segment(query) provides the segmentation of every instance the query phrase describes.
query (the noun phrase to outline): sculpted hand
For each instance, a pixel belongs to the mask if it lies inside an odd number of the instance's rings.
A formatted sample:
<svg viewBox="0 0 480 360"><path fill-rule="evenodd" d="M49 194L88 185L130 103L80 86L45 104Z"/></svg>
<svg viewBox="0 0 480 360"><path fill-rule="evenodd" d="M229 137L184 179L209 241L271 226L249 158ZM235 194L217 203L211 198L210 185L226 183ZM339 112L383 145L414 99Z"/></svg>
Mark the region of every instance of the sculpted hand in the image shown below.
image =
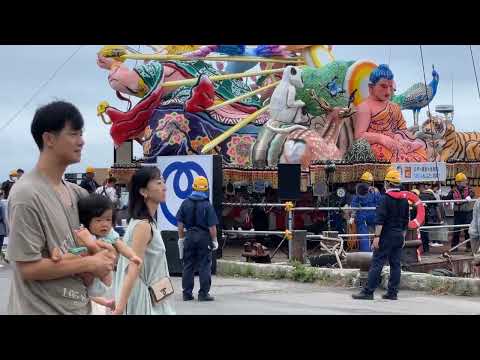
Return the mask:
<svg viewBox="0 0 480 360"><path fill-rule="evenodd" d="M392 138L385 136L384 137L382 141L383 145L393 152L399 152L401 149L401 147L397 139Z"/></svg>
<svg viewBox="0 0 480 360"><path fill-rule="evenodd" d="M402 140L402 146L404 149L406 153L412 152L422 147L422 145L418 142L411 142L407 140Z"/></svg>

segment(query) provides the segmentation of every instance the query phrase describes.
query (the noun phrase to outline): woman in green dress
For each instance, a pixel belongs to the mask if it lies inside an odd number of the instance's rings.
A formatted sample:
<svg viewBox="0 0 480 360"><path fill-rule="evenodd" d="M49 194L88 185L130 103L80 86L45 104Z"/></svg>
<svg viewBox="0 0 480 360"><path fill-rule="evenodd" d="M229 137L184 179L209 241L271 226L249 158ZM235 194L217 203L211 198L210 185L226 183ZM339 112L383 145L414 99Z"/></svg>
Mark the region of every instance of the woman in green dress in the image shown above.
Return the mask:
<svg viewBox="0 0 480 360"><path fill-rule="evenodd" d="M115 297L116 305L113 315L174 315L175 311L170 297L157 304L152 302L148 287L164 277L169 277L165 246L154 218L160 203L165 202L166 194L166 187L158 168L152 167L145 167L136 171L130 183L129 210L130 221L123 239L143 261L142 265L138 266L120 257L115 278Z"/></svg>

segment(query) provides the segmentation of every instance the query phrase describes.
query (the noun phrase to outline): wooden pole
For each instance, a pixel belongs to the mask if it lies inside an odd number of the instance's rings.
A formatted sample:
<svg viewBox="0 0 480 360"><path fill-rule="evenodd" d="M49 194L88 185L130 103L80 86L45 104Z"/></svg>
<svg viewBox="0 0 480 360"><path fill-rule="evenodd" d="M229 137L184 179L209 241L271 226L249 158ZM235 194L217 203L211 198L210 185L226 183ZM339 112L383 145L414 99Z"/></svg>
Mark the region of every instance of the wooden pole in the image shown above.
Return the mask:
<svg viewBox="0 0 480 360"><path fill-rule="evenodd" d="M219 136L214 139L203 147L201 154L205 154L209 152L222 142L232 135L232 134L241 129L253 121L259 116L263 113L269 109L269 105L264 107L249 115L238 123L229 129Z"/></svg>
<svg viewBox="0 0 480 360"><path fill-rule="evenodd" d="M273 57L269 58L265 57L247 56L218 56L196 57L188 57L181 55L173 55L151 54L142 54L138 53L134 54L129 52L129 53L120 56L118 57L122 60L130 59L135 60L144 60L167 61L195 61L199 60L206 61L220 61L243 62L277 63L292 64L304 64L305 62L303 58L296 57L294 58L283 58Z"/></svg>
<svg viewBox="0 0 480 360"><path fill-rule="evenodd" d="M238 73L222 75L217 75L209 77L209 81L219 81L235 79L254 76L271 74L280 73L284 71L284 67L279 69L266 70L260 71L250 72ZM162 87L175 87L193 85L197 84L198 78L194 78L190 79L180 80L175 81L171 81L161 84Z"/></svg>
<svg viewBox="0 0 480 360"><path fill-rule="evenodd" d="M277 86L280 82L281 81L277 81L269 85L261 87L253 91L244 94L226 101L216 105L210 107L210 108L206 109L207 111L211 111L225 106L239 101L252 96L273 87Z"/></svg>
<svg viewBox="0 0 480 360"><path fill-rule="evenodd" d="M304 262L305 264L306 244L306 239L307 231L305 230L295 230L293 233L293 239L288 243L291 243L291 253L290 260L298 261L303 264Z"/></svg>

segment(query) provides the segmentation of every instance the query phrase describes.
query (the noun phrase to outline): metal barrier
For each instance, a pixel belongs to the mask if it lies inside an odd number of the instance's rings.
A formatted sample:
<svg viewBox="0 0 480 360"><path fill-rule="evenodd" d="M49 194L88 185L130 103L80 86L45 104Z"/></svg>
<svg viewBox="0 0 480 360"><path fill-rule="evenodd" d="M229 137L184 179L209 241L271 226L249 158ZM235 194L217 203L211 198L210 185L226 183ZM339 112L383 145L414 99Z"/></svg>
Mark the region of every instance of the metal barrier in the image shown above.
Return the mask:
<svg viewBox="0 0 480 360"><path fill-rule="evenodd" d="M374 237L374 234L365 233L367 234L338 234L337 238L320 235L313 235L311 234L303 235L303 240L318 241L320 244L310 251L313 251L320 247L328 253L335 256L339 267L342 268L341 258L345 258L347 253L343 246L351 240L344 240L344 238L348 238L357 237L352 241L360 241L362 236ZM272 254L271 259L272 259L281 247L285 240L289 240L288 243L289 244L288 259L292 259L292 250L295 237L295 231L286 230L284 231L266 231L244 230L224 230L223 232L228 235L233 234L237 234L241 236L270 235L279 235L284 237ZM420 227L419 231L431 229L446 228L468 228L470 224L461 224L459 225L447 225L425 226ZM330 247L329 247L322 241L336 242L336 244ZM305 251L303 251L302 260L304 255L308 255L305 244ZM296 232L305 234L305 230L298 230ZM469 241L468 240L456 246L457 247Z"/></svg>
<svg viewBox="0 0 480 360"><path fill-rule="evenodd" d="M355 207L346 206L342 207L294 207L290 209L293 211L313 211L317 210L324 211L334 211L367 210L375 210L377 207ZM223 206L238 207L288 207L287 203L264 203L222 203ZM467 203L476 202L478 199L474 199L468 200L465 199L461 200L433 200L421 201L425 204L434 203L446 203L448 204L453 203Z"/></svg>
<svg viewBox="0 0 480 360"><path fill-rule="evenodd" d="M462 224L458 225L458 224L456 225L438 225L426 226L422 226L419 228L420 230L425 229L431 229L448 228L456 228L463 227L461 228L470 227L470 224Z"/></svg>
<svg viewBox="0 0 480 360"><path fill-rule="evenodd" d="M265 231L245 230L224 230L222 231L223 233L232 234L252 235L285 235L285 231Z"/></svg>
<svg viewBox="0 0 480 360"><path fill-rule="evenodd" d="M460 200L430 200L422 201L422 203L464 203L475 202L478 200L476 199L471 199L469 200L464 199Z"/></svg>
<svg viewBox="0 0 480 360"><path fill-rule="evenodd" d="M222 203L223 206L238 207L284 207L287 205L280 203Z"/></svg>
<svg viewBox="0 0 480 360"><path fill-rule="evenodd" d="M288 234L289 230L281 231L267 231L245 230L223 230L223 233L229 234L250 235L254 236L257 235L277 235L284 236ZM322 235L306 234L307 239L315 239L337 241L341 241L339 238L359 237L364 236L372 237L376 234L368 233L359 233L355 234L338 234L338 238L335 238L326 237ZM470 227L470 224L459 224L455 225L441 225L423 226L419 227L419 231L420 230L447 228L466 228Z"/></svg>
<svg viewBox="0 0 480 360"><path fill-rule="evenodd" d="M375 210L375 207L350 207L346 206L344 207L294 207L290 210L295 211L321 210L325 211L332 210L346 210L344 209L353 210ZM278 203L264 203L266 204L260 203L222 203L223 206L238 207L285 207L289 205Z"/></svg>
<svg viewBox="0 0 480 360"><path fill-rule="evenodd" d="M376 207L352 207L348 206L340 207L295 207L291 201L285 203L222 203L223 206L240 207L280 207L284 208L288 215L287 224L288 229L285 231L272 231L224 230L224 233L230 234L251 235L283 235L284 237L279 247L288 238L289 240L292 238L293 226L293 211L343 211L372 210L376 210ZM372 237L375 234L342 234L335 238L328 238L322 235L307 235L307 240L318 240L324 249L325 247L321 242L322 240L335 241L340 242L341 251L343 251L343 238L358 237L352 241L360 241L359 237L364 236ZM419 227L419 231L426 232L431 229L452 228L461 228L463 229L450 231L448 233L462 231L470 226L470 224L464 224L462 225L445 225L423 226ZM435 200L421 201L425 204L434 203L446 203L448 204L477 202L477 199L463 200ZM291 258L292 246L292 242L289 241L289 258Z"/></svg>

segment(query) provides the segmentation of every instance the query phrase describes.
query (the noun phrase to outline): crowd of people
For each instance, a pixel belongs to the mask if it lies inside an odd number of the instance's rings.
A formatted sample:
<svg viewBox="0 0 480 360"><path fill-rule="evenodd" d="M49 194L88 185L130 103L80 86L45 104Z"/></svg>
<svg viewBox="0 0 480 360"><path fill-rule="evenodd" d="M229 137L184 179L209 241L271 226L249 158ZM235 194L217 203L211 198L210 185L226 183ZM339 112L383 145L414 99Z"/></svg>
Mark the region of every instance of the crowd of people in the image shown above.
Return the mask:
<svg viewBox="0 0 480 360"><path fill-rule="evenodd" d="M318 234L326 230L331 230L345 233L372 234L375 226L375 210L341 210L330 211L294 211L293 228L299 230L306 230L311 233ZM311 192L303 193L301 199L295 202L297 207L320 207L324 206L341 207L377 207L386 191L384 184L380 183L374 184L373 176L370 172L366 171L356 184L338 184L328 195L321 197L315 197ZM224 206L222 216L222 224L224 229L265 230L287 229L287 214L284 208L278 207L254 207ZM425 226L471 224L473 216L474 202L458 203L425 203ZM456 183L452 186L447 194L441 194L440 187L436 184L420 183L409 187L422 201L443 200L470 200L475 199L475 194L472 188L468 186L468 180L462 172L456 175ZM241 188L225 196L225 203L281 203L276 191L268 186L264 194L253 194L248 192L246 188ZM438 230L421 230L422 254L430 254L430 247L443 246L440 240L441 236ZM453 248L458 245L462 231L465 240L469 239L470 229L464 229L450 231L448 240ZM359 236L359 248L368 251L371 246L367 236ZM409 204L409 220L415 219L417 215L415 206ZM341 198L336 194L339 188L345 189L345 193ZM475 250L468 241L465 246L467 251ZM399 188L407 190L406 184L401 184ZM459 252L458 248L454 248L452 252Z"/></svg>
<svg viewBox="0 0 480 360"><path fill-rule="evenodd" d="M93 303L109 309L113 315L152 315L175 314L175 307L171 295L174 291L170 280L165 247L156 220L157 209L166 199L166 187L158 167L144 167L137 170L130 181L128 208L129 222L122 239L114 228L118 197L114 189L116 180L110 176L101 187L95 181L93 168L89 167L80 186L63 179L67 166L80 162L84 145L83 132L84 120L77 108L68 102L55 101L38 109L31 124L31 134L39 150L39 158L34 168L25 175L11 172L9 181L15 185L8 185L8 220L0 214L0 234L8 232L9 240L7 252L13 271L8 307L8 314L91 314ZM199 301L214 301L210 293L212 251L217 249L216 228L218 222L213 207L208 200L209 185L207 179L200 177L194 180L194 192L183 204L177 215L179 223L179 252L184 264L183 297L184 301L193 300L193 268L199 263L200 281Z"/></svg>

